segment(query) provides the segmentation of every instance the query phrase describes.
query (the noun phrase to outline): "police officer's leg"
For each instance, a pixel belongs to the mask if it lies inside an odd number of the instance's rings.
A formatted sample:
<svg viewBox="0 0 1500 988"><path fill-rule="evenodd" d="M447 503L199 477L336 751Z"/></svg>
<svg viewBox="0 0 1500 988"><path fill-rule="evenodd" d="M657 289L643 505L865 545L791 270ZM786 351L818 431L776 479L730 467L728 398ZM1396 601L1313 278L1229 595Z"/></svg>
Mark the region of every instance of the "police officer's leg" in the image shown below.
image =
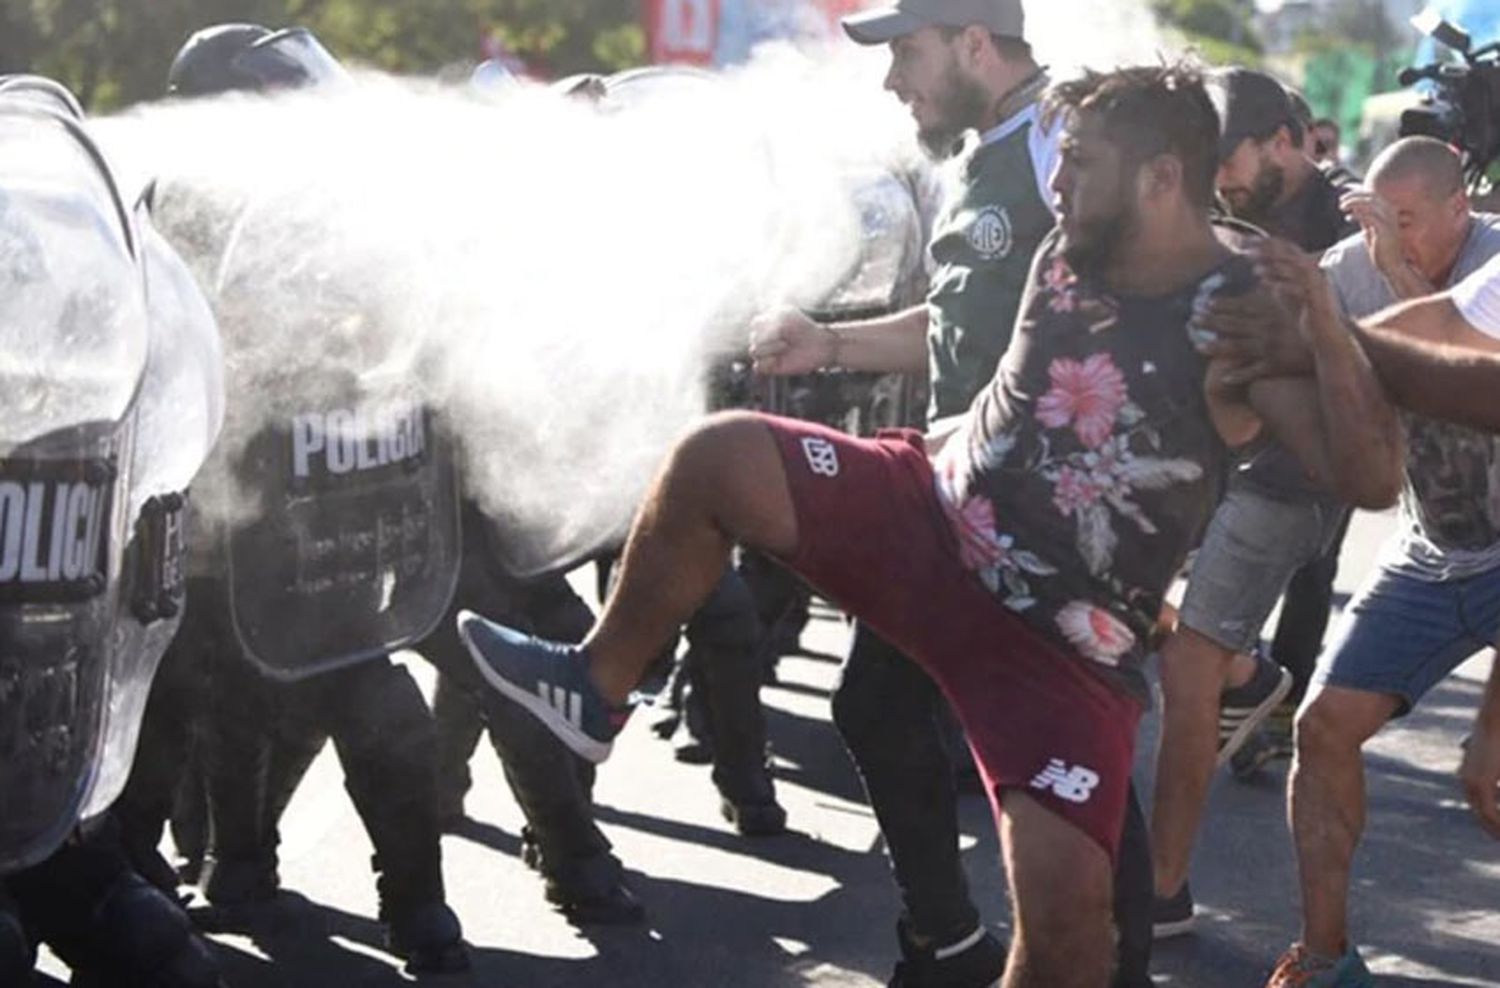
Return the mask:
<svg viewBox="0 0 1500 988"><path fill-rule="evenodd" d="M203 722L201 762L207 798L208 840L201 885L206 898L215 906L234 908L273 900L279 888L275 832L267 829L269 771L275 740L273 732L287 715L288 687L267 680L243 655L228 626L228 614L216 610L204 626L203 646L210 670L208 713ZM189 607L196 606L190 588Z"/></svg>
<svg viewBox="0 0 1500 988"><path fill-rule="evenodd" d="M132 871L115 823L106 820L92 836L66 845L44 863L8 878L8 883L24 921L74 972L74 986L148 986L152 988L213 988L222 984L213 951L194 931L181 905Z"/></svg>
<svg viewBox="0 0 1500 988"><path fill-rule="evenodd" d="M384 657L318 676L319 704L344 771L345 785L374 847L381 920L386 924L390 948L407 959L409 971L446 971L467 968L467 954L458 922L446 905L441 862L440 831L435 803L435 729L430 710L409 671Z"/></svg>
<svg viewBox="0 0 1500 988"><path fill-rule="evenodd" d="M473 784L469 764L484 730L483 714L478 699L472 691L458 686L451 677L440 672L437 678L433 706L436 735L436 754L435 799L441 825L446 828L462 820L464 816L464 799Z"/></svg>
<svg viewBox="0 0 1500 988"><path fill-rule="evenodd" d="M202 633L196 633L186 620L179 632L187 631L187 637L169 646L160 663L143 716L135 759L125 788L113 808L123 843L137 871L164 891L174 895L179 880L175 869L162 857L158 849L166 823L173 814L183 786L191 782L201 788L196 769L198 724L206 700L205 681L199 666L202 656L195 643L202 643ZM200 842L179 849L190 861L196 856L201 860L202 846Z"/></svg>
<svg viewBox="0 0 1500 988"><path fill-rule="evenodd" d="M896 985L957 984L989 985L1000 978L1005 962L1004 948L987 933L975 939L980 927L979 914L970 897L959 854L957 800L952 763L946 751L939 714L944 701L935 683L914 663L863 625L858 625L833 703L833 719L855 762L882 831L905 909L898 930L904 958L897 971Z"/></svg>
<svg viewBox="0 0 1500 988"><path fill-rule="evenodd" d="M723 814L743 835L777 835L785 830L786 814L776 801L774 787L766 762L766 719L759 695L764 672L760 666L761 627L750 592L735 570L729 567L708 600L687 624L688 656L694 686L705 711L713 747L713 780L721 795Z"/></svg>

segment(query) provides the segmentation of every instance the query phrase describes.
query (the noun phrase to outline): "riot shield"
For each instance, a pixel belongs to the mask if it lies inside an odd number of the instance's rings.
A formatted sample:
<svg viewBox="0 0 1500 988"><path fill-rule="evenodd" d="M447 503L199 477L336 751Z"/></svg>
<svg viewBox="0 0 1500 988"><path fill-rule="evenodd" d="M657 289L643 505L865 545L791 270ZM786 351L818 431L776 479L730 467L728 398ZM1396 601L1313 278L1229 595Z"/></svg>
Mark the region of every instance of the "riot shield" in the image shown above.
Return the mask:
<svg viewBox="0 0 1500 988"><path fill-rule="evenodd" d="M150 687L161 659L181 623L185 592L185 491L208 456L222 426L224 406L222 360L217 327L209 306L185 264L156 232L144 208L137 207L137 221L150 330L149 357L136 409L128 516L132 526L125 549L120 594L120 613L112 649L101 760L83 814L85 819L103 812L119 797L130 775Z"/></svg>
<svg viewBox="0 0 1500 988"><path fill-rule="evenodd" d="M460 550L458 495L451 444L418 390L423 354L420 332L386 291L379 275L390 268L320 226L315 212L261 210L246 215L231 240L217 284L216 308L226 345L230 400L213 504L204 508L218 523L233 627L247 656L272 678L295 680L374 657L425 638L441 620L456 589Z"/></svg>
<svg viewBox="0 0 1500 988"><path fill-rule="evenodd" d="M105 163L75 115L38 99L9 97L0 90L0 807L0 874L27 866L48 857L75 824L99 761L111 659L119 618L118 586L126 525L134 407L147 356L147 325L131 220Z"/></svg>

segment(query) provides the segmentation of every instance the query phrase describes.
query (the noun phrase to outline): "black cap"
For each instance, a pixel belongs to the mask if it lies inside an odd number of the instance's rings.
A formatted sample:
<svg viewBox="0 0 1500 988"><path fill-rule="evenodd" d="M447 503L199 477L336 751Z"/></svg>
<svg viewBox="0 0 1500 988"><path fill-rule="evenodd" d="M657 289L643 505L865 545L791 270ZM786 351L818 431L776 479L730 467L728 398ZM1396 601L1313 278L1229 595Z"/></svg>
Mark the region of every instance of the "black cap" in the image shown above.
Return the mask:
<svg viewBox="0 0 1500 988"><path fill-rule="evenodd" d="M1248 69L1234 68L1215 73L1210 82L1209 91L1219 113L1222 125L1220 145L1220 160L1228 159L1245 139L1264 140L1270 137L1282 126L1297 127L1298 115L1286 88L1271 76Z"/></svg>

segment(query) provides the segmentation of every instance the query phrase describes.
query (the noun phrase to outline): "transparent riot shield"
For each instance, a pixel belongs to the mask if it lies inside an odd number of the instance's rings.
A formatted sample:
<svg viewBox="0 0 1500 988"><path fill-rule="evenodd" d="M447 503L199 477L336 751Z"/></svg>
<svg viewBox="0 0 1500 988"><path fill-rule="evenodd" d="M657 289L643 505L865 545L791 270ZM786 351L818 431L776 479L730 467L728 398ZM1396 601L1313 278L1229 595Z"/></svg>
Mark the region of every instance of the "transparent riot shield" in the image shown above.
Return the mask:
<svg viewBox="0 0 1500 988"><path fill-rule="evenodd" d="M0 808L0 874L30 865L49 856L74 826L99 763L113 647L120 616L118 592L127 513L134 408L147 354L147 326L132 224L107 168L76 116L38 100L9 97L0 89Z"/></svg>
<svg viewBox="0 0 1500 988"><path fill-rule="evenodd" d="M225 341L230 398L211 505L198 504L218 522L233 626L247 656L273 678L295 680L380 655L425 638L441 620L456 588L460 550L459 507L452 446L419 391L423 354L419 329L380 283L387 266L360 254L357 246L319 227L316 212L262 208L246 216L230 242L218 282L216 309Z"/></svg>
<svg viewBox="0 0 1500 988"><path fill-rule="evenodd" d="M146 704L158 665L181 624L185 593L186 490L209 454L222 426L224 407L222 356L217 326L207 302L184 263L154 229L144 209L137 208L137 222L151 336L148 363L136 408L128 518L130 525L120 586L120 610L112 649L101 760L82 817L89 818L105 811L122 793L133 763Z"/></svg>

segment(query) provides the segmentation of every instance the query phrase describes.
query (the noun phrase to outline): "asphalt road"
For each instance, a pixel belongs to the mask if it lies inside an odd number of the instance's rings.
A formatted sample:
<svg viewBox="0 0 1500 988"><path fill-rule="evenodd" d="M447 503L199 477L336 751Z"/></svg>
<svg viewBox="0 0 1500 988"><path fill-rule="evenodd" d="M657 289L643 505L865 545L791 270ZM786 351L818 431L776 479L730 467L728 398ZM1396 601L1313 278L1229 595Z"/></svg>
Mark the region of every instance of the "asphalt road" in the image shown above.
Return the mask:
<svg viewBox="0 0 1500 988"><path fill-rule="evenodd" d="M576 930L546 905L539 881L518 860L521 820L488 747L480 748L467 827L443 841L450 900L464 922L476 965L470 975L430 979L433 984L501 988L883 986L894 959L893 923L898 909L876 826L829 719L829 697L847 634L841 619L825 611L803 639L813 653L784 660L781 685L765 690L780 791L794 833L757 842L739 838L720 820L707 769L680 765L641 722L628 727L598 786L599 818L630 872L629 880L650 911L647 926ZM1473 660L1415 714L1389 729L1369 749L1370 826L1357 865L1353 911L1358 938L1383 987L1500 985L1500 847L1471 823L1453 775L1489 660ZM380 949L367 841L346 797L335 761L324 752L284 820L283 883L309 900L279 926L257 935L217 938L234 988L385 987L408 981ZM1252 786L1222 778L1215 789L1192 882L1204 916L1198 934L1159 945L1156 968L1161 985L1259 988L1278 952L1296 932L1293 859L1284 823L1284 764ZM987 921L1002 929L1008 918L992 821L984 798L972 795L962 805L966 864ZM1369 565L1389 518L1361 518L1351 539L1339 585L1347 593ZM1152 749L1155 724L1148 723L1142 754Z"/></svg>

